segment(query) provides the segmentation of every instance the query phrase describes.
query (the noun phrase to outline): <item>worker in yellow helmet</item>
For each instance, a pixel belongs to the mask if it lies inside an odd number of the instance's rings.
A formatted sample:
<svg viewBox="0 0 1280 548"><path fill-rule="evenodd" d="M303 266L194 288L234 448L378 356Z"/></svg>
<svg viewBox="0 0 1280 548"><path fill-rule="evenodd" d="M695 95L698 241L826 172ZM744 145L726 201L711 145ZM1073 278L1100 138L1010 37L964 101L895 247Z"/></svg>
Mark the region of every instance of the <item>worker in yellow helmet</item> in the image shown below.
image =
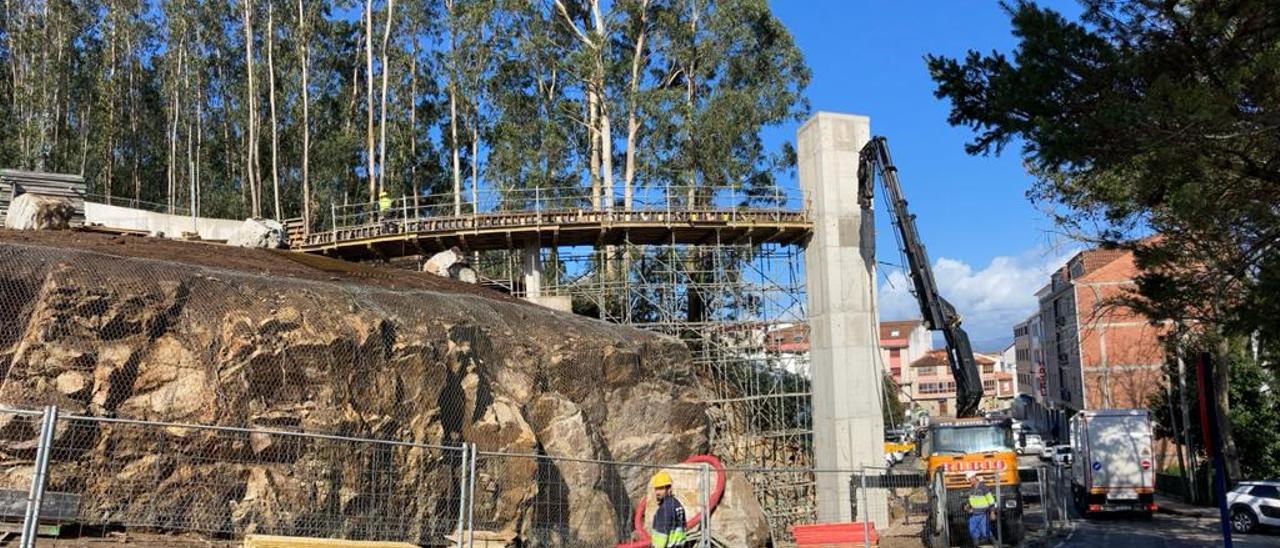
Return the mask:
<svg viewBox="0 0 1280 548"><path fill-rule="evenodd" d="M657 504L653 519L651 535L651 543L653 548L677 548L685 545L686 538L685 526L686 522L684 509L672 492L672 478L666 471L660 471L652 477L651 485Z"/></svg>
<svg viewBox="0 0 1280 548"><path fill-rule="evenodd" d="M379 214L380 218L385 219L389 218L389 215L393 202L385 190L380 193L378 203Z"/></svg>

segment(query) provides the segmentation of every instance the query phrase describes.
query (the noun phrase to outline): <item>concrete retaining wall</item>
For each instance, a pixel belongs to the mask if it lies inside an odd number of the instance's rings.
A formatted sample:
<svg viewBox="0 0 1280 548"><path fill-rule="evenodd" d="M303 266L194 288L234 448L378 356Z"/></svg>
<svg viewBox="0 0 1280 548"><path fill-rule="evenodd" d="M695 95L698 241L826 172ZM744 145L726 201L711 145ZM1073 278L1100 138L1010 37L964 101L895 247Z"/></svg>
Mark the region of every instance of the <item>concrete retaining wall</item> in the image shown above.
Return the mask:
<svg viewBox="0 0 1280 548"><path fill-rule="evenodd" d="M184 232L197 232L203 240L228 240L242 224L244 220L205 218L192 219L188 216L181 216L91 202L85 202L85 221L88 226L95 224L114 229L145 231L153 235L160 233L169 238L180 238Z"/></svg>

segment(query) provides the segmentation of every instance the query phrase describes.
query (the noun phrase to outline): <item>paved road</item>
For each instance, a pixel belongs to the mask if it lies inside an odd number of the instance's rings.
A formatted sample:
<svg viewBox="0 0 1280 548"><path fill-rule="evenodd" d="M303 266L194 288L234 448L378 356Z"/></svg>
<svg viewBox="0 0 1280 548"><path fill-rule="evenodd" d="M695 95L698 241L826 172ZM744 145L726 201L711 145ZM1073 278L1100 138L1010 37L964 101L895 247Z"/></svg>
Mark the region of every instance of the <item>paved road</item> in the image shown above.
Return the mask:
<svg viewBox="0 0 1280 548"><path fill-rule="evenodd" d="M1223 545L1217 520L1157 513L1150 522L1121 518L1100 518L1075 521L1075 531L1066 539L1046 543L1051 548L1097 548L1110 546L1128 548L1202 548ZM1249 535L1237 535L1233 537L1235 547L1242 548L1280 547L1280 534L1272 532Z"/></svg>

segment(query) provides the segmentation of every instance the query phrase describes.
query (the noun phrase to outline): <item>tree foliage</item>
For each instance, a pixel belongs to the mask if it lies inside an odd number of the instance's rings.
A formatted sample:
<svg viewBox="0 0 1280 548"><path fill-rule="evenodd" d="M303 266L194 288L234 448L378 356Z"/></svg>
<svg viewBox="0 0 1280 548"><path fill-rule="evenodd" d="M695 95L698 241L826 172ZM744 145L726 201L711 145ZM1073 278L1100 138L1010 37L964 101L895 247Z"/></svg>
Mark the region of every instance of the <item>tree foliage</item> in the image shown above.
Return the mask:
<svg viewBox="0 0 1280 548"><path fill-rule="evenodd" d="M1266 368L1262 364L1275 361L1276 349L1259 349L1259 355L1255 358L1251 342L1246 339L1235 339L1230 346L1232 368L1230 372L1231 421L1235 428L1236 443L1241 454L1249 456L1241 460L1241 473L1243 478L1271 478L1280 476L1280 439L1273 434L1280 430L1280 399L1275 392L1280 385L1280 375L1273 369ZM1170 382L1169 391L1154 394L1150 406L1158 437L1176 439L1186 430L1189 434L1190 447L1205 448L1201 424L1194 356L1185 356L1184 361L1184 378L1179 383L1177 361L1172 359L1164 367ZM1189 421L1185 425L1182 420L1181 397L1180 388L1186 386ZM1203 456L1203 449L1197 449L1197 454Z"/></svg>
<svg viewBox="0 0 1280 548"><path fill-rule="evenodd" d="M1008 145L1018 145L1037 181L1028 196L1054 210L1059 224L1073 234L1103 244L1133 249L1142 272L1133 306L1157 322L1175 322L1195 332L1202 347L1215 349L1219 362L1228 363L1227 340L1257 332L1264 340L1277 341L1280 304L1275 295L1280 238L1280 4L1261 0L1194 1L1190 2L1083 0L1084 13L1077 22L1026 0L1006 5L1018 43L1013 53L970 51L962 60L932 55L926 61L937 86L936 95L951 102L950 123L971 127L977 136L966 148L972 154L1000 153ZM1220 415L1229 417L1228 367L1218 368ZM1235 462L1230 424L1225 424L1228 456Z"/></svg>
<svg viewBox="0 0 1280 548"><path fill-rule="evenodd" d="M0 28L0 166L84 174L93 194L156 203L171 211L194 205L205 216L274 215L277 180L282 217L301 216L305 199L319 225L330 203L363 202L381 188L396 197L457 192L459 202L473 202L477 189L542 188L550 195L625 194L621 189L678 184L768 186L775 168L791 161L784 151L764 148L760 129L804 116L808 109L800 95L809 73L792 39L761 0L334 0L294 2L247 0L40 0L4 2Z"/></svg>

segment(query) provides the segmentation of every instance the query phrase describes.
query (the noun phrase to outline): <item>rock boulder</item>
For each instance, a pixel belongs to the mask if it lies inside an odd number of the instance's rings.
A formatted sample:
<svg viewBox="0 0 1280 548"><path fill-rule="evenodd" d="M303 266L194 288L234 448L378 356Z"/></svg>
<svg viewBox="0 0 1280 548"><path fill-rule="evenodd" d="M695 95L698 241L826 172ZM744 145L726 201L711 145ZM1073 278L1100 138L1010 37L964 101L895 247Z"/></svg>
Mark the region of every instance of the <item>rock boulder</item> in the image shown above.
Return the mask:
<svg viewBox="0 0 1280 548"><path fill-rule="evenodd" d="M8 244L0 243L0 403L21 406L59 405L64 414L241 427L248 431L222 431L71 420L60 429L48 489L81 494L81 517L91 523L168 526L230 534L251 532L439 542L455 528L461 462L453 448L471 441L481 453L476 466L475 526L542 545L610 545L628 534L634 501L645 494L649 470L597 461L674 463L709 449L706 414L687 350L679 341L467 289L456 293L258 274L279 265L251 266L278 253L234 250L226 264L247 265L243 270L208 268L181 261L120 257L85 251ZM0 427L0 479L20 478L30 466L36 429L28 425ZM396 441L384 444L306 438L277 434L281 430ZM748 508L745 527L763 527L764 517ZM168 249L207 248L206 244L156 243ZM748 487L734 487L739 497L751 498Z"/></svg>

